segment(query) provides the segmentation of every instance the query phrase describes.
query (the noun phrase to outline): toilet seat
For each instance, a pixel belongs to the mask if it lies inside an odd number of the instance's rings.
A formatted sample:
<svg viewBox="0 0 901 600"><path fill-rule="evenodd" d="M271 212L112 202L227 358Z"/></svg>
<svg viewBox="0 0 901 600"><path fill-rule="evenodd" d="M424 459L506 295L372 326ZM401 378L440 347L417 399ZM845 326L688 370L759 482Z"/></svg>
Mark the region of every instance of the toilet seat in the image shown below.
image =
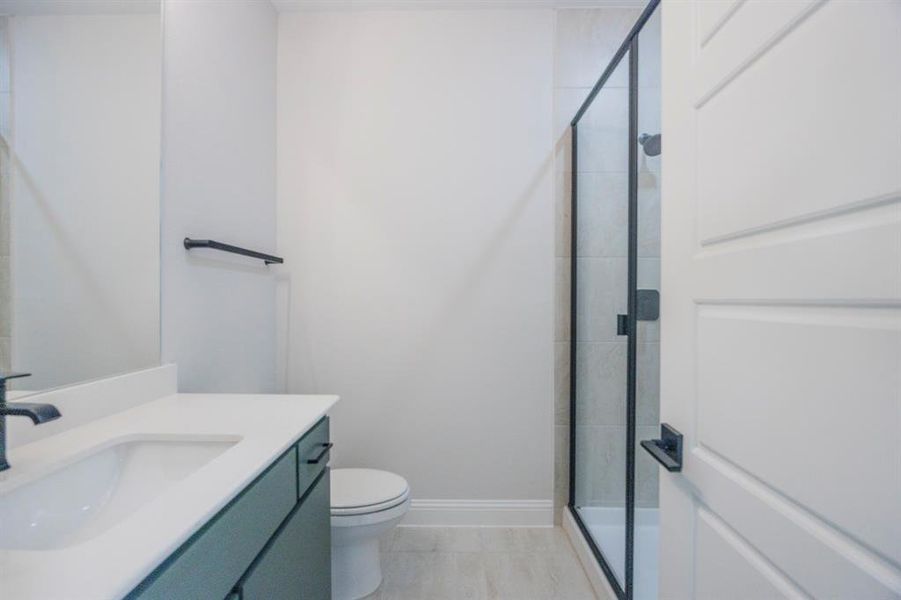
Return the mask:
<svg viewBox="0 0 901 600"><path fill-rule="evenodd" d="M351 469L332 469L331 474L331 515L335 517L365 515L387 510L405 503L409 496L409 487L405 479L393 473L374 469L353 468Z"/></svg>

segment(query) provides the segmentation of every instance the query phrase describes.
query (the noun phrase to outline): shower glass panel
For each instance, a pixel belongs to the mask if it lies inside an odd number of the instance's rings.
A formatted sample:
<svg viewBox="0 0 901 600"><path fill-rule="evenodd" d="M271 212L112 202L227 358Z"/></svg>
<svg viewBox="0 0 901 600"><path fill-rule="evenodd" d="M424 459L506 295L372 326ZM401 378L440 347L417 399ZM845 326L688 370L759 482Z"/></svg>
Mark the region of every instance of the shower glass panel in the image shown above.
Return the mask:
<svg viewBox="0 0 901 600"><path fill-rule="evenodd" d="M658 466L639 445L639 440L659 438L659 404L660 182L662 147L660 108L660 17L656 10L659 0L651 0L572 121L572 219L573 223L572 278L570 512L620 600L657 599Z"/></svg>
<svg viewBox="0 0 901 600"><path fill-rule="evenodd" d="M629 155L627 141L629 134L629 53L620 61L580 120L575 132L577 153L575 174L577 227L575 248L576 310L574 337L576 344L575 469L574 507L620 585L625 588L626 493L627 487L626 460L627 340L617 332L617 315L627 313L628 285L628 185Z"/></svg>
<svg viewBox="0 0 901 600"><path fill-rule="evenodd" d="M636 100L638 140L645 140L638 146L636 155L637 211L637 247L636 282L639 290L660 291L660 179L662 154L661 150L660 89L660 11L655 11L638 35ZM658 484L659 466L647 452L637 445L635 451L635 500L634 523L633 598L638 600L657 599L658 533ZM637 432L635 443L660 437L659 402L660 385L659 320L637 321L636 366L636 414Z"/></svg>

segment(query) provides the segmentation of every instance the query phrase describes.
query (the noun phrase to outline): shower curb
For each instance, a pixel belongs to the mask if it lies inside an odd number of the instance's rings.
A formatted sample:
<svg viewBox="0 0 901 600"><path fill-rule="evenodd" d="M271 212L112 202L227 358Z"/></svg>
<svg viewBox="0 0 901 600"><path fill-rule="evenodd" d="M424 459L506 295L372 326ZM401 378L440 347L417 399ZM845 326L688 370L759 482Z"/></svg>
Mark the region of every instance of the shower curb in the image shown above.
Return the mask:
<svg viewBox="0 0 901 600"><path fill-rule="evenodd" d="M600 567L591 550L581 533L572 515L570 507L565 507L563 511L562 526L593 589L598 600L616 600L617 596Z"/></svg>

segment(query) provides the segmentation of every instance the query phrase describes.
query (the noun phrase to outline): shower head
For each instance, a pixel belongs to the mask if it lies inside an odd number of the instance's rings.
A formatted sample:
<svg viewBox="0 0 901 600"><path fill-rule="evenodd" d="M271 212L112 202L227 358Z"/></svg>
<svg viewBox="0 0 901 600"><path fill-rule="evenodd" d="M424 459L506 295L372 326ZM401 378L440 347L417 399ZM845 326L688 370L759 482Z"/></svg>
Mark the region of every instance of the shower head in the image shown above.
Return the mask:
<svg viewBox="0 0 901 600"><path fill-rule="evenodd" d="M652 135L644 133L639 136L638 140L639 144L643 146L644 151L647 156L658 156L661 152L661 134L656 134Z"/></svg>

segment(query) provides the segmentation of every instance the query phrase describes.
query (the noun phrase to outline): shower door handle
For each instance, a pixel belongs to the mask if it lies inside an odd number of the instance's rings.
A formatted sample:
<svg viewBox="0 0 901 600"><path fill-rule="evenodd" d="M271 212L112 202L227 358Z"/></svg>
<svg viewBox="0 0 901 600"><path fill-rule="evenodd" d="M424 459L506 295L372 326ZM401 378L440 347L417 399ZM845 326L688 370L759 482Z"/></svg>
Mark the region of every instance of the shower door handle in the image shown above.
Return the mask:
<svg viewBox="0 0 901 600"><path fill-rule="evenodd" d="M638 289L636 292L636 321L655 321L659 319L660 294L658 290L650 289ZM617 323L616 330L618 336L626 336L631 334L630 330L629 315L625 314L617 314Z"/></svg>
<svg viewBox="0 0 901 600"><path fill-rule="evenodd" d="M644 440L640 442L641 446L656 460L665 468L671 472L680 472L682 467L682 458L683 438L682 434L667 424L661 423L661 438L652 440Z"/></svg>

